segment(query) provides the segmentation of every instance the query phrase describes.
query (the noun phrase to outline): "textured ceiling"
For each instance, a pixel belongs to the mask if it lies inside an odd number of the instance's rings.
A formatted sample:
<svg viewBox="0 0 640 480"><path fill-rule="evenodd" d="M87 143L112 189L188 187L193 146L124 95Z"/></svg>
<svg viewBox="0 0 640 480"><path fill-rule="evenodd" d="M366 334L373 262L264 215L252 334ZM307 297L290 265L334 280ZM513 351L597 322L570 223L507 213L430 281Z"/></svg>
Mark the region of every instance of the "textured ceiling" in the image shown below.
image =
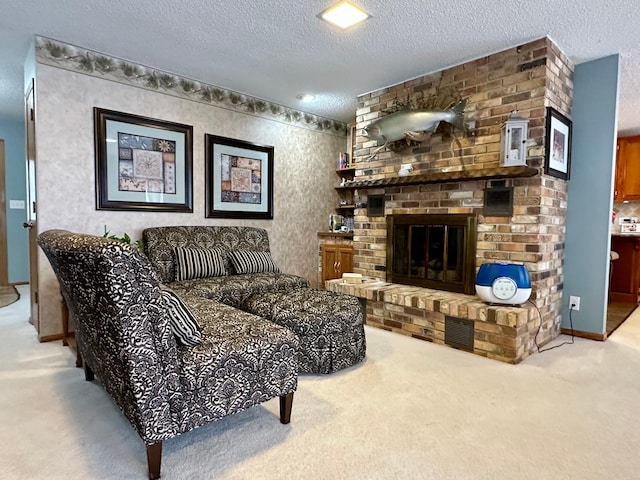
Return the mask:
<svg viewBox="0 0 640 480"><path fill-rule="evenodd" d="M316 18L318 14L332 4L333 0L218 0L93 0L21 0L0 0L0 113L17 117L22 115L22 68L30 39L36 34L104 53L326 117L349 122L353 120L358 95L546 36L577 64L619 52L622 58L619 122L621 134L640 133L640 29L640 11L635 0L508 0L400 0L393 2L382 0L354 0L373 17L345 33ZM316 94L315 102L303 105L295 96L304 92Z"/></svg>

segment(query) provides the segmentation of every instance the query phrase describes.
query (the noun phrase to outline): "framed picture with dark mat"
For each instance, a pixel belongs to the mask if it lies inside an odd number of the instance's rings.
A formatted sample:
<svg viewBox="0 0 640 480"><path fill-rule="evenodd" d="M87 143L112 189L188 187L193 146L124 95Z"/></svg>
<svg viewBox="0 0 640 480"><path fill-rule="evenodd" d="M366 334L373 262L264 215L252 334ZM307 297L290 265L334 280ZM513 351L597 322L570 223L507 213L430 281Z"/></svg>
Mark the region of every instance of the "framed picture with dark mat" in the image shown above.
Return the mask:
<svg viewBox="0 0 640 480"><path fill-rule="evenodd" d="M192 127L181 124L98 108L94 108L96 193L96 209L101 210L125 210L181 212L193 213L192 202Z"/></svg>
<svg viewBox="0 0 640 480"><path fill-rule="evenodd" d="M205 217L260 219L273 219L273 177L274 147L235 139L205 134Z"/></svg>

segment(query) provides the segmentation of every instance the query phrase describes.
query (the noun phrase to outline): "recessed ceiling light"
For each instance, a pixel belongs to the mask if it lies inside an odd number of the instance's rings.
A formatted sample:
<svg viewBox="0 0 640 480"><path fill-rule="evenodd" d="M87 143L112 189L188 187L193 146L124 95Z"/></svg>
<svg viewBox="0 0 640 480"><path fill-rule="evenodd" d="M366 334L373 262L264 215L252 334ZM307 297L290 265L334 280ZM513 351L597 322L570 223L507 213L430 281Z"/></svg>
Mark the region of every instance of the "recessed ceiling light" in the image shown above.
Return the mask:
<svg viewBox="0 0 640 480"><path fill-rule="evenodd" d="M332 6L320 14L320 17L324 20L344 30L369 18L371 16L359 7L346 0L344 0Z"/></svg>
<svg viewBox="0 0 640 480"><path fill-rule="evenodd" d="M297 98L303 102L310 102L314 100L315 100L315 96L307 93L308 94L301 94L297 95Z"/></svg>

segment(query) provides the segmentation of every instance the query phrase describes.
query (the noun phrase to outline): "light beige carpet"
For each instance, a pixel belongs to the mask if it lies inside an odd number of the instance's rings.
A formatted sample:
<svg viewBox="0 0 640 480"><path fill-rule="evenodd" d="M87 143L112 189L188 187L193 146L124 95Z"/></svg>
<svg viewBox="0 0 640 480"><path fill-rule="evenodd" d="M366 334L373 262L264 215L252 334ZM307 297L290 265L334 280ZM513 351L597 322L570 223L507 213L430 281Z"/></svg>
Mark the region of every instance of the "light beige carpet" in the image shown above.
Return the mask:
<svg viewBox="0 0 640 480"><path fill-rule="evenodd" d="M245 480L316 479L446 479L455 480L536 479L640 479L640 316L637 312L604 343L577 339L575 344L532 356L520 365L511 366L448 348L367 327L368 357L363 364L329 376L302 375L295 397L291 425L279 424L277 399L165 442L162 469L163 479ZM74 368L74 355L58 342L39 344L32 326L28 322L28 292L23 292L22 300L0 311L0 336L4 339L0 360L0 479L145 479L147 474L143 444L98 384L85 382L81 369Z"/></svg>

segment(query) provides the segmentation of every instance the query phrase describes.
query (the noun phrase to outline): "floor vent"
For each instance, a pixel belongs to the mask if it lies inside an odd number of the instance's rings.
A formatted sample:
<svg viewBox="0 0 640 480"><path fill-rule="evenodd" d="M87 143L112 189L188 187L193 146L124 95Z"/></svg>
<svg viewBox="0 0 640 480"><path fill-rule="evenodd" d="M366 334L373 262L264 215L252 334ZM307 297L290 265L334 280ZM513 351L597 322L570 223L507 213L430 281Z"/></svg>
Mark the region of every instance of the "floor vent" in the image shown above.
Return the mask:
<svg viewBox="0 0 640 480"><path fill-rule="evenodd" d="M472 320L449 316L445 316L445 344L460 349L472 352L474 343L474 321Z"/></svg>

